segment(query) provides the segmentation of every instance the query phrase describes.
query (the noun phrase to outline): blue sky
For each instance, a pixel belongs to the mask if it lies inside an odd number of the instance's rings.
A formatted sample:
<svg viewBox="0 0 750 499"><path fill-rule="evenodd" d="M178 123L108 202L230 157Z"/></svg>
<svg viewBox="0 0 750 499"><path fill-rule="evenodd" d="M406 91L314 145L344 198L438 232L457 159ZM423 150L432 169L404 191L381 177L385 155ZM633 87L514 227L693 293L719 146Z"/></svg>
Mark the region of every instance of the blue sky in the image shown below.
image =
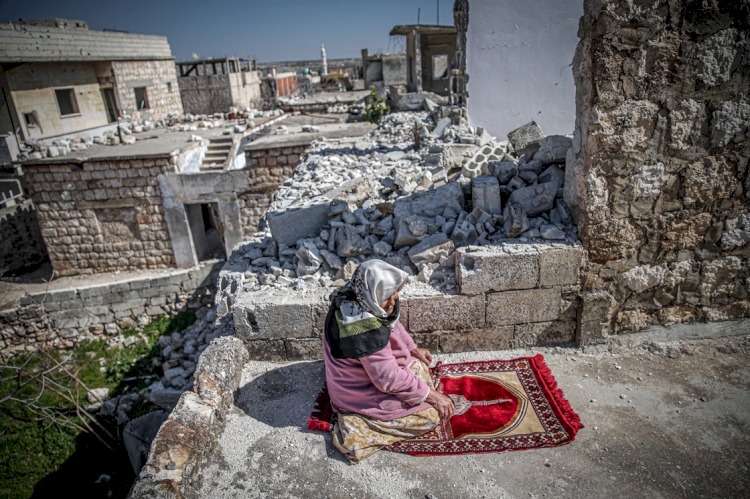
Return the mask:
<svg viewBox="0 0 750 499"><path fill-rule="evenodd" d="M0 22L55 17L82 19L88 22L90 29L112 28L137 33L167 35L174 56L178 61L189 60L194 51L202 57L245 56L257 57L261 62L272 61L316 59L320 57L320 44L324 42L329 58L361 57L361 48L368 48L372 52L394 51L387 34L395 24L417 24L417 9L421 8L421 24L436 24L436 0L264 0L129 0L125 1L91 0L0 0ZM452 24L452 0L440 0L440 24Z"/></svg>

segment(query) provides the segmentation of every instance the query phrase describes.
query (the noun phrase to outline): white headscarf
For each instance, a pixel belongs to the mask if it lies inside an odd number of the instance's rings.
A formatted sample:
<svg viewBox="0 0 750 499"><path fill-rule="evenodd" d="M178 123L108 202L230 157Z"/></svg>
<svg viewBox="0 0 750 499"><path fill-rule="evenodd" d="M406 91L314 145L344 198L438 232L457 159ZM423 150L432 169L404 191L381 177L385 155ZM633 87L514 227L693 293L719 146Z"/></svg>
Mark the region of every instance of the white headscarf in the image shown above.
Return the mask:
<svg viewBox="0 0 750 499"><path fill-rule="evenodd" d="M409 274L381 260L373 259L361 264L352 278L353 290L374 315L382 319L388 318L388 314L380 307L380 303L385 301L404 286Z"/></svg>

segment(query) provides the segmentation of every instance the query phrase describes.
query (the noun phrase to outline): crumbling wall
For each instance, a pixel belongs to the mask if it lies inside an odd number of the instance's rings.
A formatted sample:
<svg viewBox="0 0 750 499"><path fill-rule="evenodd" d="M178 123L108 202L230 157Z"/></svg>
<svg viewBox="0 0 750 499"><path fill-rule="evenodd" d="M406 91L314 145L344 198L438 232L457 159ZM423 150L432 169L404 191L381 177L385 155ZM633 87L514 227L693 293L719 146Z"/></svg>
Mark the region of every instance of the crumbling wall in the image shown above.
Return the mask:
<svg viewBox="0 0 750 499"><path fill-rule="evenodd" d="M47 251L44 243L34 207L31 201L27 200L17 205L0 209L0 275L36 265L47 260Z"/></svg>
<svg viewBox="0 0 750 499"><path fill-rule="evenodd" d="M651 1L632 3L586 0L579 32L580 40L573 65L577 113L575 137L566 167L565 200L575 210L582 241L592 264L584 283L584 297L579 319L579 342L595 342L612 333L636 330L654 324L668 325L689 321L711 321L750 316L748 296L748 258L750 254L750 225L748 163L750 152L750 106L745 95L750 87L750 53L748 49L750 8L748 2Z"/></svg>
<svg viewBox="0 0 750 499"><path fill-rule="evenodd" d="M112 344L130 341L138 341L137 337L123 338L118 335L123 328L147 325L151 317L176 313L187 306L194 309L212 302L215 289L216 278L223 262L214 260L201 263L200 267L187 270L177 270L161 275L150 275L128 280L27 294L21 297L17 305L0 311L0 358L6 358L24 350L27 344L45 343L61 348L69 348L82 339L106 339Z"/></svg>
<svg viewBox="0 0 750 499"><path fill-rule="evenodd" d="M250 181L250 188L238 195L241 202L241 219L244 233L248 235L258 231L261 219L268 208L272 197L278 186L291 177L305 149L303 146L276 148L262 150L246 151L247 165L247 170Z"/></svg>
<svg viewBox="0 0 750 499"><path fill-rule="evenodd" d="M149 269L175 267L175 261L169 234L164 217L161 192L157 178L158 174L176 171L176 156L158 158L103 161L91 161L79 163L24 163L26 191L36 205L39 222L53 269L58 276L132 269Z"/></svg>
<svg viewBox="0 0 750 499"><path fill-rule="evenodd" d="M230 75L226 74L219 74L215 75L197 75L178 78L180 92L182 103L185 113L198 114L212 114L216 112L227 112L232 105L232 98L229 79Z"/></svg>
<svg viewBox="0 0 750 499"><path fill-rule="evenodd" d="M124 114L132 115L138 110L136 105L134 87L146 87L149 109L139 111L142 119L158 120L167 118L169 114L178 115L183 115L183 107L177 82L177 78L174 61L169 60L129 61L112 61L112 67L117 83L118 102Z"/></svg>

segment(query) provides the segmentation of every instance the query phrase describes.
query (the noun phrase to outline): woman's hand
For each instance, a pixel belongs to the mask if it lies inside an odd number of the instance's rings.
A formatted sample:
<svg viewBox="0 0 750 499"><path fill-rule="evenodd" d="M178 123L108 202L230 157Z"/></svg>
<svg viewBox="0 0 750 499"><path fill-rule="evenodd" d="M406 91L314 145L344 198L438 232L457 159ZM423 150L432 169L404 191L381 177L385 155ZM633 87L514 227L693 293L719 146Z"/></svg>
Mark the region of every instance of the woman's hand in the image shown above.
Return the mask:
<svg viewBox="0 0 750 499"><path fill-rule="evenodd" d="M433 406L437 411L441 420L449 420L454 414L455 410L453 401L448 397L431 388L429 394L424 401Z"/></svg>
<svg viewBox="0 0 750 499"><path fill-rule="evenodd" d="M418 347L410 351L410 354L415 358L423 362L425 365L430 366L432 362L432 356L428 349Z"/></svg>

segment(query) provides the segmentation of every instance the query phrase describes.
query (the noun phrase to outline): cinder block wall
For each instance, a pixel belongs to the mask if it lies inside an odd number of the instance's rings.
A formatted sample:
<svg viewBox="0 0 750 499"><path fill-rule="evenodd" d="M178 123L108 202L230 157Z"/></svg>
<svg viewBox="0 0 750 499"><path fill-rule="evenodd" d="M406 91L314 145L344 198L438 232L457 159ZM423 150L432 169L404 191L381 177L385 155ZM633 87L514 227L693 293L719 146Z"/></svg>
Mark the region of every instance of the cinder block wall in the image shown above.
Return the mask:
<svg viewBox="0 0 750 499"><path fill-rule="evenodd" d="M47 260L46 246L42 237L34 206L29 199L15 206L0 209L0 275L19 269L41 263Z"/></svg>
<svg viewBox="0 0 750 499"><path fill-rule="evenodd" d="M418 296L402 293L400 320L418 343L434 352L456 352L570 344L575 340L576 322L579 306L579 277L584 255L581 247L551 245L519 245L511 250L460 248L456 255L456 273L460 276L461 294ZM243 341L252 359L281 360L313 359L322 357L321 336L328 307L327 296L331 290L321 290L317 293L293 291L242 293L243 275L227 265L221 272L217 294L217 312L220 316L231 311L237 336Z"/></svg>
<svg viewBox="0 0 750 499"><path fill-rule="evenodd" d="M85 338L94 339L114 336L124 328L134 326L141 318L173 314L188 307L194 309L212 302L217 277L223 261L206 261L198 268L172 271L158 276L150 276L104 284L63 289L23 295L18 306L0 311L0 358L7 358L24 350L26 346L45 342L59 348L71 348L75 342ZM49 332L46 323L47 319L50 324Z"/></svg>
<svg viewBox="0 0 750 499"><path fill-rule="evenodd" d="M25 189L34 202L42 233L55 274L59 276L122 270L168 268L176 266L166 223L163 216L162 196L157 178L158 174L176 171L175 157L168 157L74 163L24 163Z"/></svg>
<svg viewBox="0 0 750 499"><path fill-rule="evenodd" d="M653 1L628 4L614 0L586 0L579 32L580 40L573 65L576 88L577 119L574 143L566 167L565 198L569 207L577 207L577 224L592 265L585 278L580 337L581 342L599 342L610 334L637 330L653 324L716 321L750 316L749 286L750 226L748 159L750 155L750 104L746 98L750 82L750 59L747 3L735 2Z"/></svg>

